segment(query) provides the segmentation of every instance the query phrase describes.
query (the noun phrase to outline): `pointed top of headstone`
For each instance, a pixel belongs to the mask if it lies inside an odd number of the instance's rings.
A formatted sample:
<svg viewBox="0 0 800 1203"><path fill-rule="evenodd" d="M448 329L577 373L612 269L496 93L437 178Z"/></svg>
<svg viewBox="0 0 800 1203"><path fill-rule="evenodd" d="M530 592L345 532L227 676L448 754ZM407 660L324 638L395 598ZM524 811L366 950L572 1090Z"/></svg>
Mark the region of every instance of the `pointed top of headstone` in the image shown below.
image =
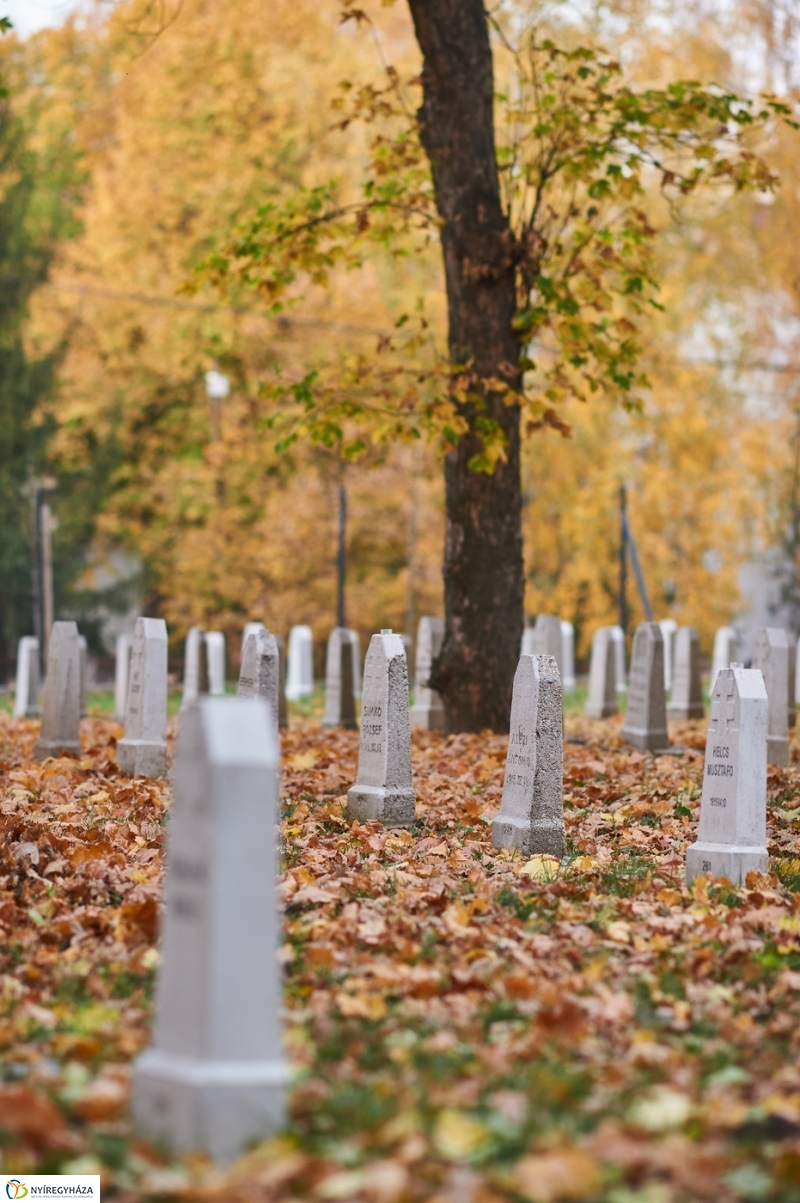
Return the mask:
<svg viewBox="0 0 800 1203"><path fill-rule="evenodd" d="M639 750L660 750L668 748L669 740L667 729L663 658L664 650L662 634L659 624L645 622L638 625L635 635L630 668L628 702L626 717L621 733L622 738Z"/></svg>
<svg viewBox="0 0 800 1203"><path fill-rule="evenodd" d="M117 762L122 771L153 778L166 775L166 752L168 641L166 624L163 619L140 617L136 621L131 651L129 680L125 714L125 737L117 743Z"/></svg>
<svg viewBox="0 0 800 1203"><path fill-rule="evenodd" d="M274 733L277 742L280 716L280 651L276 637L266 630L262 625L252 631L245 643L242 656L237 692L238 697L256 697L265 700L270 707L274 720Z"/></svg>
<svg viewBox="0 0 800 1203"><path fill-rule="evenodd" d="M616 663L617 659L616 647L612 627L601 627L594 634L592 645L588 697L585 709L587 716L597 719L604 719L617 713Z"/></svg>

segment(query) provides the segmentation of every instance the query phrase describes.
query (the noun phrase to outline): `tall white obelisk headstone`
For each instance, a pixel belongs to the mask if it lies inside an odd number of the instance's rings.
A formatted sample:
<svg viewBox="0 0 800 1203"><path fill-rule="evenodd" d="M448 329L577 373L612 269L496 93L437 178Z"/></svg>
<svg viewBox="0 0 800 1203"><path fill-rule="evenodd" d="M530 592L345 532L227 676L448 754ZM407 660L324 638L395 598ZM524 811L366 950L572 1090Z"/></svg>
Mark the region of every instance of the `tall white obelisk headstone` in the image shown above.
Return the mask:
<svg viewBox="0 0 800 1203"><path fill-rule="evenodd" d="M126 633L122 633L116 638L115 653L115 703L114 710L115 718L120 722L124 721L127 703L130 668L131 644L131 637Z"/></svg>
<svg viewBox="0 0 800 1203"><path fill-rule="evenodd" d="M592 644L588 698L585 708L586 715L596 719L603 719L614 715L617 711L616 666L617 657L612 627L601 627L595 633Z"/></svg>
<svg viewBox="0 0 800 1203"><path fill-rule="evenodd" d="M205 635L207 657L209 694L213 696L224 696L226 687L226 645L224 632L218 631L208 631Z"/></svg>
<svg viewBox="0 0 800 1203"><path fill-rule="evenodd" d="M784 767L789 764L790 754L787 707L789 643L785 630L777 628L761 628L756 637L752 666L762 672L768 699L767 763Z"/></svg>
<svg viewBox="0 0 800 1203"><path fill-rule="evenodd" d="M563 670L563 661L564 649L562 627L561 621L556 615L538 614L530 640L531 654L538 655L549 655L554 657L558 665L560 677Z"/></svg>
<svg viewBox="0 0 800 1203"><path fill-rule="evenodd" d="M314 689L313 656L313 635L310 625L296 625L291 628L289 634L288 661L288 671L286 687L286 696L289 701L298 701L312 696Z"/></svg>
<svg viewBox="0 0 800 1203"><path fill-rule="evenodd" d="M283 1124L286 1075L281 1053L281 973L278 961L279 906L277 891L277 849L278 757L269 705L258 699L205 697L189 706L183 715L174 769L174 801L170 826L160 968L156 994L156 1017L152 1044L135 1062L133 1074L133 1114L139 1130L176 1151L205 1151L218 1161L232 1160L250 1142L272 1135Z"/></svg>
<svg viewBox="0 0 800 1203"><path fill-rule="evenodd" d="M348 813L359 821L378 820L388 827L411 826L414 820L416 799L412 784L407 662L402 638L388 629L372 636L364 667L360 742L357 781L348 792Z"/></svg>
<svg viewBox="0 0 800 1203"><path fill-rule="evenodd" d="M680 627L675 640L672 693L668 707L668 718L675 720L686 720L704 717L705 712L703 702L699 639L696 629L691 627Z"/></svg>
<svg viewBox="0 0 800 1203"><path fill-rule="evenodd" d="M280 654L276 637L260 625L250 634L244 646L241 663L237 692L238 696L248 698L260 698L269 704L276 749L280 746L279 735L280 691Z"/></svg>
<svg viewBox="0 0 800 1203"><path fill-rule="evenodd" d="M117 743L117 761L121 771L135 775L153 778L166 776L167 673L168 668L167 657L168 651L166 622L162 619L140 617L136 620L132 645L129 683L125 719L125 737Z"/></svg>
<svg viewBox="0 0 800 1203"><path fill-rule="evenodd" d="M734 626L724 626L717 629L714 640L709 688L709 692L713 693L714 685L718 674L721 669L730 667L730 664L737 661L739 656L737 634Z"/></svg>
<svg viewBox="0 0 800 1203"><path fill-rule="evenodd" d="M669 739L667 730L663 656L664 648L660 625L654 622L639 624L635 633L630 671L628 701L626 717L621 733L622 738L639 750L661 750L669 747Z"/></svg>
<svg viewBox="0 0 800 1203"><path fill-rule="evenodd" d="M749 871L767 872L769 861L766 845L766 810L768 699L761 671L735 665L718 673L711 697L711 714L707 740L698 840L686 850L686 879L688 884L697 876L725 877L735 885L741 885Z"/></svg>
<svg viewBox="0 0 800 1203"><path fill-rule="evenodd" d="M525 857L539 853L562 857L564 850L562 699L560 676L555 656L525 656L520 657L514 680L508 749L501 807L492 825L493 845L499 848L519 848Z"/></svg>
<svg viewBox="0 0 800 1203"><path fill-rule="evenodd" d="M661 630L663 643L664 677L664 686L667 693L671 692L673 677L675 643L678 627L677 621L671 619L663 619L658 624Z"/></svg>
<svg viewBox="0 0 800 1203"><path fill-rule="evenodd" d="M17 717L34 717L40 713L39 698L39 640L31 636L24 636L19 641L17 659L14 714Z"/></svg>
<svg viewBox="0 0 800 1203"><path fill-rule="evenodd" d="M78 628L74 621L57 621L52 624L48 647L47 677L45 687L41 733L34 752L35 759L39 760L65 752L80 754L79 728L81 711L81 672Z"/></svg>
<svg viewBox="0 0 800 1203"><path fill-rule="evenodd" d="M444 730L446 718L443 700L437 692L429 687L428 682L433 662L441 651L445 634L445 621L439 617L423 616L418 623L416 650L414 703L410 712L410 725L423 727L429 729Z"/></svg>
<svg viewBox="0 0 800 1203"><path fill-rule="evenodd" d="M198 627L191 627L187 634L185 644L184 675L183 694L181 710L185 708L199 697L208 693L208 669L207 652L204 629Z"/></svg>
<svg viewBox="0 0 800 1203"><path fill-rule="evenodd" d="M626 661L625 636L621 626L615 625L610 628L615 649L616 687L618 692L623 692L627 686Z"/></svg>
<svg viewBox="0 0 800 1203"><path fill-rule="evenodd" d="M360 657L360 640L357 632L348 628L336 627L331 631L326 650L325 707L322 725L329 728L340 727L355 729L356 725L355 699L357 683L357 668Z"/></svg>
<svg viewBox="0 0 800 1203"><path fill-rule="evenodd" d="M571 692L576 688L575 667L575 643L574 626L572 622L565 620L561 620L562 644L562 689L564 693Z"/></svg>

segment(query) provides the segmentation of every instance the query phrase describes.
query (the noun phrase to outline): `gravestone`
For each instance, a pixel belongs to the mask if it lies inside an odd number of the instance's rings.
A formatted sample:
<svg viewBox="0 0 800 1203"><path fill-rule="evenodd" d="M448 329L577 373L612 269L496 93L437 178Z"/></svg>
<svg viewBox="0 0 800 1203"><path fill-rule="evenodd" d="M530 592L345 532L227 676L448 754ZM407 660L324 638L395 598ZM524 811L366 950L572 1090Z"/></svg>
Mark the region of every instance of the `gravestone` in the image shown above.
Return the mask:
<svg viewBox="0 0 800 1203"><path fill-rule="evenodd" d="M678 629L676 621L672 619L665 619L658 623L661 630L664 647L663 651L664 665L664 687L667 693L671 692L673 679L675 647L675 641Z"/></svg>
<svg viewBox="0 0 800 1203"><path fill-rule="evenodd" d="M120 722L124 721L127 703L131 648L131 640L129 634L123 633L116 638L115 657L115 718Z"/></svg>
<svg viewBox="0 0 800 1203"><path fill-rule="evenodd" d="M730 667L730 664L737 661L739 656L737 633L733 626L724 626L717 629L714 640L710 678L709 689L712 694L718 673L721 669Z"/></svg>
<svg viewBox="0 0 800 1203"><path fill-rule="evenodd" d="M520 656L525 655L530 655L535 654L534 649L534 626L524 626L520 648Z"/></svg>
<svg viewBox="0 0 800 1203"><path fill-rule="evenodd" d="M282 636L274 635L278 647L279 657L279 730L284 730L288 729L288 717L286 687L287 674L286 671L286 657L285 642Z"/></svg>
<svg viewBox="0 0 800 1203"><path fill-rule="evenodd" d="M562 689L564 693L573 691L576 685L574 648L575 644L573 623L562 619L561 623L562 641Z"/></svg>
<svg viewBox="0 0 800 1203"><path fill-rule="evenodd" d="M208 672L208 693L213 696L224 696L226 687L226 645L224 633L219 631L208 631L205 636Z"/></svg>
<svg viewBox="0 0 800 1203"><path fill-rule="evenodd" d="M767 743L768 699L761 671L735 666L719 670L711 697L698 838L686 851L686 880L689 884L696 876L725 877L735 885L743 885L748 871L767 872L769 864L766 842Z"/></svg>
<svg viewBox="0 0 800 1203"><path fill-rule="evenodd" d="M81 717L86 716L87 712L88 676L88 647L86 638L79 634L78 638L79 648L80 674L80 713Z"/></svg>
<svg viewBox="0 0 800 1203"><path fill-rule="evenodd" d="M798 638L795 648L795 685L794 702L796 707L800 702L800 638Z"/></svg>
<svg viewBox="0 0 800 1203"><path fill-rule="evenodd" d="M192 627L187 634L185 644L184 679L181 711L201 696L208 693L208 671L205 633L201 627Z"/></svg>
<svg viewBox="0 0 800 1203"><path fill-rule="evenodd" d="M39 640L29 635L19 639L17 659L14 714L17 717L35 717L40 713L39 698Z"/></svg>
<svg viewBox="0 0 800 1203"><path fill-rule="evenodd" d="M627 712L620 736L638 750L664 750L670 745L667 731L663 660L664 646L659 623L645 623L638 625L634 638L630 670Z"/></svg>
<svg viewBox="0 0 800 1203"><path fill-rule="evenodd" d="M526 654L553 656L557 661L560 677L563 670L563 655L564 651L561 620L555 615L538 614L530 642L532 651Z"/></svg>
<svg viewBox="0 0 800 1203"><path fill-rule="evenodd" d="M492 823L492 841L496 848L519 848L525 858L540 853L562 858L564 853L562 700L561 683L556 659L552 656L521 656L514 678L508 750L500 811Z"/></svg>
<svg viewBox="0 0 800 1203"><path fill-rule="evenodd" d="M752 665L753 669L759 669L763 675L768 701L767 764L785 766L790 763L790 748L788 734L788 718L787 711L789 642L785 631L778 628L762 628L757 632Z"/></svg>
<svg viewBox="0 0 800 1203"><path fill-rule="evenodd" d="M260 625L250 634L244 646L241 663L237 692L238 696L248 698L260 698L269 704L276 749L280 747L279 739L280 679L280 655L276 637Z"/></svg>
<svg viewBox="0 0 800 1203"><path fill-rule="evenodd" d="M241 651L240 660L243 655L246 643L249 636L259 630L263 630L267 629L264 623L260 621L250 621L245 626L242 635L240 653Z"/></svg>
<svg viewBox="0 0 800 1203"><path fill-rule="evenodd" d="M34 751L34 758L39 760L65 753L80 753L79 729L81 706L81 671L78 627L74 621L57 621L52 624L48 648L47 674L44 693L41 733Z"/></svg>
<svg viewBox="0 0 800 1203"><path fill-rule="evenodd" d="M268 1137L283 1125L286 1073L281 1054L281 972L278 960L279 918L277 884L278 754L268 705L259 699L202 697L184 711L174 766L174 798L169 829L165 899L152 1045L133 1064L132 1099L135 1125L150 1139L176 1151L205 1151L218 1161L232 1160L248 1143Z"/></svg>
<svg viewBox="0 0 800 1203"><path fill-rule="evenodd" d="M675 642L675 650L672 692L667 712L670 719L677 720L686 720L704 717L705 712L703 702L699 639L696 629L691 627L680 627Z"/></svg>
<svg viewBox="0 0 800 1203"><path fill-rule="evenodd" d="M304 625L296 625L291 628L289 634L288 663L288 677L286 687L286 698L291 701L298 701L312 696L314 689L313 654L313 637L311 627Z"/></svg>
<svg viewBox="0 0 800 1203"><path fill-rule="evenodd" d="M166 749L168 648L166 623L163 619L138 617L136 621L132 643L129 684L125 715L125 736L117 745L117 761L121 771L150 778L166 776Z"/></svg>
<svg viewBox="0 0 800 1203"><path fill-rule="evenodd" d="M791 730L796 727L797 715L795 698L796 690L796 666L795 643L793 638L787 636L789 646L788 665L788 726Z"/></svg>
<svg viewBox="0 0 800 1203"><path fill-rule="evenodd" d="M348 792L348 814L362 822L376 819L388 827L412 826L415 816L415 795L412 785L407 662L402 638L388 628L371 638L364 667L360 741L357 781Z"/></svg>
<svg viewBox="0 0 800 1203"><path fill-rule="evenodd" d="M617 657L612 627L601 627L595 633L592 644L588 697L585 710L587 716L597 719L604 719L617 713L616 663Z"/></svg>
<svg viewBox="0 0 800 1203"><path fill-rule="evenodd" d="M325 703L322 725L329 728L341 727L354 730L357 726L355 705L356 677L355 668L359 658L359 638L357 632L346 628L337 627L332 630L328 640L326 652Z"/></svg>
<svg viewBox="0 0 800 1203"><path fill-rule="evenodd" d="M422 616L419 621L417 633L414 702L410 712L410 725L439 730L445 730L445 709L441 696L427 685L433 661L440 654L445 634L445 621L439 617Z"/></svg>
<svg viewBox="0 0 800 1203"><path fill-rule="evenodd" d="M618 692L624 691L627 686L626 661L625 636L621 626L615 625L610 628L615 649L615 665L616 687Z"/></svg>

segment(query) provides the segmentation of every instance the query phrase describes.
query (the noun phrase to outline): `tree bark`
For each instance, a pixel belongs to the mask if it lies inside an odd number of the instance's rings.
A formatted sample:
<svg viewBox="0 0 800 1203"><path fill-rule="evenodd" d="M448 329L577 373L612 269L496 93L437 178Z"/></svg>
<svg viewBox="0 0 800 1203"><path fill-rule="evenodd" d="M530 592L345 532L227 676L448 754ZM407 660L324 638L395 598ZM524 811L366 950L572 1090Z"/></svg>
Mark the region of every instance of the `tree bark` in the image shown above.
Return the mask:
<svg viewBox="0 0 800 1203"><path fill-rule="evenodd" d="M438 211L443 223L441 233L448 304L450 361L468 365L480 380L498 376L517 384L520 342L512 327L516 298L513 240L500 200L493 123L493 65L487 20L482 0L408 0L423 59L423 103L419 113L423 144L431 164ZM469 469L468 463L481 447L475 433L467 434L446 459L446 539L444 563L446 634L441 654L433 667L431 683L444 697L450 731L508 730L513 679L518 660L523 623L523 560L522 555L519 409L486 386L481 386L488 415L499 423L507 440L507 457L491 476ZM479 413L473 405L461 407L472 432Z"/></svg>

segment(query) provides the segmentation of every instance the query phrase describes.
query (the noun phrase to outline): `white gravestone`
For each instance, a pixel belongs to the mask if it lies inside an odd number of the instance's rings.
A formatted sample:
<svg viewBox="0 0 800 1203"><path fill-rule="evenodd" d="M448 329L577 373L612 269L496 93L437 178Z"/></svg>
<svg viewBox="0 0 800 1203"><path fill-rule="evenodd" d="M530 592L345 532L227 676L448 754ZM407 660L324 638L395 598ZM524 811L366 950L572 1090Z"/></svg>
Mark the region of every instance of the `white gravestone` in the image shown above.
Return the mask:
<svg viewBox="0 0 800 1203"><path fill-rule="evenodd" d="M678 627L676 621L672 619L665 619L658 623L661 630L664 647L664 687L668 694L672 688L674 663L675 643Z"/></svg>
<svg viewBox="0 0 800 1203"><path fill-rule="evenodd" d="M52 624L48 648L47 676L45 686L41 733L34 752L35 759L39 760L65 752L80 753L79 729L81 706L81 672L78 628L74 621L57 621Z"/></svg>
<svg viewBox="0 0 800 1203"><path fill-rule="evenodd" d="M564 650L561 620L557 616L542 614L537 616L530 641L531 652L524 654L543 655L550 655L554 657L558 665L560 677L563 672L563 654Z"/></svg>
<svg viewBox="0 0 800 1203"><path fill-rule="evenodd" d="M132 1089L133 1114L138 1130L175 1151L205 1151L218 1161L230 1161L249 1143L272 1135L283 1123L286 1073L281 1054L281 972L277 957L279 930L277 855L278 756L269 706L259 699L204 697L187 708L183 716L174 769L174 800L169 831L164 914L152 1044L134 1063Z"/></svg>
<svg viewBox="0 0 800 1203"><path fill-rule="evenodd" d="M360 741L357 781L348 792L348 813L361 822L376 820L388 827L410 827L414 821L416 797L412 786L407 663L403 641L400 636L386 628L371 638L364 667Z"/></svg>
<svg viewBox="0 0 800 1203"><path fill-rule="evenodd" d="M135 624L131 655L130 675L125 716L125 737L117 743L117 763L123 772L151 778L166 776L166 742L168 675L168 647L166 623L163 619L139 617Z"/></svg>
<svg viewBox="0 0 800 1203"><path fill-rule="evenodd" d="M537 854L546 854L562 858L564 851L562 699L560 676L555 656L521 656L514 678L509 740L501 807L492 825L493 845L499 848L519 848L525 857Z"/></svg>
<svg viewBox="0 0 800 1203"><path fill-rule="evenodd" d="M713 693L714 685L718 674L721 669L730 667L731 663L736 662L739 657L739 652L737 634L735 628L731 626L723 626L716 631L714 640L709 688L709 692Z"/></svg>
<svg viewBox="0 0 800 1203"><path fill-rule="evenodd" d="M183 694L181 708L183 710L200 696L208 693L208 672L205 633L201 627L192 627L187 634L185 644L184 675Z"/></svg>
<svg viewBox="0 0 800 1203"><path fill-rule="evenodd" d="M622 738L639 750L663 750L670 745L667 731L663 660L664 648L660 625L655 623L640 623L635 633L631 660L627 709L625 722L621 731Z"/></svg>
<svg viewBox="0 0 800 1203"><path fill-rule="evenodd" d="M259 630L263 630L267 629L262 621L250 621L245 625L242 636L241 645L241 656L243 656L247 640L250 635L255 633Z"/></svg>
<svg viewBox="0 0 800 1203"><path fill-rule="evenodd" d="M796 728L797 715L795 699L796 689L796 667L795 642L792 636L787 635L789 647L788 664L788 725L790 729Z"/></svg>
<svg viewBox="0 0 800 1203"><path fill-rule="evenodd" d="M80 667L80 714L83 718L87 713L88 671L88 646L86 638L79 634L78 639L79 645Z"/></svg>
<svg viewBox="0 0 800 1203"><path fill-rule="evenodd" d="M562 641L562 686L563 692L572 692L576 687L574 645L575 647L574 627L571 622L562 619L561 623Z"/></svg>
<svg viewBox="0 0 800 1203"><path fill-rule="evenodd" d="M208 693L213 696L221 696L225 695L226 679L226 645L224 633L219 631L210 631L205 634L208 674Z"/></svg>
<svg viewBox="0 0 800 1203"><path fill-rule="evenodd" d="M672 692L668 709L668 718L675 720L686 720L704 717L705 712L703 703L699 637L695 627L681 627L678 631L675 643Z"/></svg>
<svg viewBox="0 0 800 1203"><path fill-rule="evenodd" d="M357 665L360 658L360 643L358 633L347 628L337 627L332 630L328 640L326 652L325 705L322 727L339 728L356 729L355 699L357 682Z"/></svg>
<svg viewBox="0 0 800 1203"><path fill-rule="evenodd" d="M39 641L35 637L26 636L19 639L17 659L14 714L17 717L34 717L40 713L39 700Z"/></svg>
<svg viewBox="0 0 800 1203"><path fill-rule="evenodd" d="M626 667L625 644L625 637L621 626L617 625L611 627L612 637L614 643L615 651L616 687L618 692L624 691L627 686Z"/></svg>
<svg viewBox="0 0 800 1203"><path fill-rule="evenodd" d="M250 634L244 646L241 663L237 692L238 696L248 698L259 698L267 702L270 709L275 746L279 748L280 655L276 637L260 625Z"/></svg>
<svg viewBox="0 0 800 1203"><path fill-rule="evenodd" d="M520 648L520 656L534 654L534 626L525 626L523 631Z"/></svg>
<svg viewBox="0 0 800 1203"><path fill-rule="evenodd" d="M768 702L767 764L786 767L790 761L790 748L788 734L788 718L787 711L789 642L785 631L778 628L762 628L757 632L752 667L761 671L766 689Z"/></svg>
<svg viewBox="0 0 800 1203"><path fill-rule="evenodd" d="M706 748L698 839L686 851L686 880L689 884L696 876L725 877L735 885L741 885L750 871L767 872L769 863L766 843L767 746L768 698L761 671L735 666L719 671L711 697L709 727Z"/></svg>
<svg viewBox="0 0 800 1203"><path fill-rule="evenodd" d="M311 627L304 625L296 625L291 628L289 634L288 661L288 674L286 686L286 696L289 701L298 701L312 696L314 689L313 656L313 637Z"/></svg>
<svg viewBox="0 0 800 1203"><path fill-rule="evenodd" d="M115 718L120 722L124 721L128 695L128 686L130 669L131 641L129 634L124 633L117 636L115 650Z"/></svg>
<svg viewBox="0 0 800 1203"><path fill-rule="evenodd" d="M616 662L616 649L612 627L601 627L595 633L592 644L588 697L585 710L587 716L597 719L604 719L617 713Z"/></svg>
<svg viewBox="0 0 800 1203"><path fill-rule="evenodd" d="M441 651L445 634L445 621L439 617L423 616L419 621L417 633L414 702L410 712L410 726L444 731L446 718L444 704L440 695L428 685L432 664Z"/></svg>

